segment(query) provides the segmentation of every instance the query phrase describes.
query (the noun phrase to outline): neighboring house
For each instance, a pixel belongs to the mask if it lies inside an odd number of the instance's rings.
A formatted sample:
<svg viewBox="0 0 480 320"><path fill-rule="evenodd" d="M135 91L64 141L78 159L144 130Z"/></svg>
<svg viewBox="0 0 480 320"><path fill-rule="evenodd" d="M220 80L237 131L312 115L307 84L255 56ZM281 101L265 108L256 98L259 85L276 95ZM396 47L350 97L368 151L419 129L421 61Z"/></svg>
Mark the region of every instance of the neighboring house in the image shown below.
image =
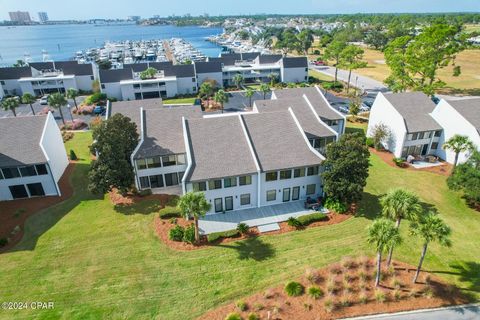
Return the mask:
<svg viewBox="0 0 480 320"><path fill-rule="evenodd" d="M8 67L0 68L0 86L4 96L15 95L21 95L22 91L18 79L25 77L31 77L32 71L30 67L26 66L24 67Z"/></svg>
<svg viewBox="0 0 480 320"><path fill-rule="evenodd" d="M478 151L480 148L480 98L474 98L476 99L454 100L444 100L443 98L430 115L443 127L443 133L440 139L439 144L441 145L455 135L463 135L468 137L475 145ZM437 153L442 159L454 164L455 154L452 150L445 150L439 147ZM458 163L466 162L471 152L464 152L459 155Z"/></svg>
<svg viewBox="0 0 480 320"><path fill-rule="evenodd" d="M390 131L390 135L383 144L386 149L393 153L396 158L406 158L410 155L417 156L423 156L431 154L441 156L441 138L443 134L442 127L431 115L436 106L428 96L420 92L390 93L383 93L379 92L377 96L370 112L367 136L372 136L376 126L383 123Z"/></svg>
<svg viewBox="0 0 480 320"><path fill-rule="evenodd" d="M202 83L206 80L214 80L219 87L223 87L222 64L218 61L206 61L204 62L195 62L194 64L197 81L198 86L200 87Z"/></svg>
<svg viewBox="0 0 480 320"><path fill-rule="evenodd" d="M52 114L47 115L0 118L0 201L41 196L61 195L58 182L68 165L68 160L60 131Z"/></svg>

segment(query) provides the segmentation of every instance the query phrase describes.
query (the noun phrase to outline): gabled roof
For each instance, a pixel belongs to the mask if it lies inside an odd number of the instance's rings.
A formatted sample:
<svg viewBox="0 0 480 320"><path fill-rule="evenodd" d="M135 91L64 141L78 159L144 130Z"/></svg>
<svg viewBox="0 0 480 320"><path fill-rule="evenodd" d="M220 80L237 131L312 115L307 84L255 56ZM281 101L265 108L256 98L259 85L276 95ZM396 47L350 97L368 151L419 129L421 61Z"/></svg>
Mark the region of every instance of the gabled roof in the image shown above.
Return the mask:
<svg viewBox="0 0 480 320"><path fill-rule="evenodd" d="M224 65L234 65L236 61L240 61L241 59L241 54L237 53L225 53L221 54L222 61Z"/></svg>
<svg viewBox="0 0 480 320"><path fill-rule="evenodd" d="M448 104L449 104L469 122L475 127L480 135L480 98L475 98L473 99L451 100L447 100Z"/></svg>
<svg viewBox="0 0 480 320"><path fill-rule="evenodd" d="M293 117L289 111L279 111L277 112L254 113L241 115L245 122L246 128L262 171L268 171L315 165L319 165L322 161L310 148L301 131L296 124Z"/></svg>
<svg viewBox="0 0 480 320"><path fill-rule="evenodd" d="M71 74L79 76L88 75L93 75L93 69L92 64L88 63L84 64L81 64L76 61L56 61L52 62L33 62L29 63L29 66L39 71L47 70L52 69L58 70L62 70L64 74Z"/></svg>
<svg viewBox="0 0 480 320"><path fill-rule="evenodd" d="M144 140L134 157L137 159L150 157L186 153L184 141L182 118L191 119L199 118L203 115L199 106L180 106L178 107L144 108ZM206 137L202 137L204 140Z"/></svg>
<svg viewBox="0 0 480 320"><path fill-rule="evenodd" d="M308 66L308 62L307 57L284 57L282 60L282 64L284 68L307 68Z"/></svg>
<svg viewBox="0 0 480 320"><path fill-rule="evenodd" d="M30 61L29 66L34 68L35 69L39 71L50 69L53 69L54 67L54 66L53 62L31 62Z"/></svg>
<svg viewBox="0 0 480 320"><path fill-rule="evenodd" d="M443 128L433 119L430 114L434 109L436 105L427 95L421 92L404 92L402 93L385 93L384 96L404 119L407 131L411 133L416 132L440 130Z"/></svg>
<svg viewBox="0 0 480 320"><path fill-rule="evenodd" d="M283 56L281 55L275 55L269 54L271 55L261 55L257 58L260 64L272 64L276 63L280 60L281 60Z"/></svg>
<svg viewBox="0 0 480 320"><path fill-rule="evenodd" d="M99 72L100 82L103 83L112 83L119 82L123 80L129 80L133 79L133 76L132 71L129 67L128 69L124 69L104 70L100 69Z"/></svg>
<svg viewBox="0 0 480 320"><path fill-rule="evenodd" d="M141 122L140 108L147 109L157 109L162 107L163 103L161 97L156 99L135 100L129 101L120 101L111 103L108 109L108 118L118 113L130 118L137 126L137 130L140 134Z"/></svg>
<svg viewBox="0 0 480 320"><path fill-rule="evenodd" d="M241 60L253 60L257 58L260 54L260 52L248 52L246 53L241 53Z"/></svg>
<svg viewBox="0 0 480 320"><path fill-rule="evenodd" d="M32 75L31 69L28 65L24 67L10 67L0 68L0 80L6 80L19 79L23 77L31 77Z"/></svg>
<svg viewBox="0 0 480 320"><path fill-rule="evenodd" d="M47 118L47 115L38 115L36 116L24 116L0 118L0 167L4 167L43 163L48 162L40 146L40 141Z"/></svg>
<svg viewBox="0 0 480 320"><path fill-rule="evenodd" d="M320 122L316 115L302 96L295 98L268 100L258 100L254 102L259 112L264 112L285 111L289 108L292 108L299 122L307 137L307 138L326 137L335 136L335 133L325 125Z"/></svg>
<svg viewBox="0 0 480 320"><path fill-rule="evenodd" d="M217 61L210 61L206 62L195 62L195 69L197 74L207 73L211 73L222 72L222 69L221 62Z"/></svg>
<svg viewBox="0 0 480 320"><path fill-rule="evenodd" d="M340 120L344 118L330 106L327 103L322 95L324 95L315 87L305 87L303 88L295 88L279 90L274 91L275 96L279 99L287 99L298 98L304 95L306 96L308 100L312 105L315 111L322 119L335 120Z"/></svg>
<svg viewBox="0 0 480 320"><path fill-rule="evenodd" d="M257 172L254 158L249 148L247 139L242 128L239 116L225 116L199 119L187 120L187 129L192 158L192 166L187 177L187 181L196 181L233 176L252 174Z"/></svg>
<svg viewBox="0 0 480 320"><path fill-rule="evenodd" d="M164 70L165 74L165 76L176 76L177 78L190 77L195 77L195 72L194 65L192 64L188 64L184 65L173 65L170 69L166 69Z"/></svg>

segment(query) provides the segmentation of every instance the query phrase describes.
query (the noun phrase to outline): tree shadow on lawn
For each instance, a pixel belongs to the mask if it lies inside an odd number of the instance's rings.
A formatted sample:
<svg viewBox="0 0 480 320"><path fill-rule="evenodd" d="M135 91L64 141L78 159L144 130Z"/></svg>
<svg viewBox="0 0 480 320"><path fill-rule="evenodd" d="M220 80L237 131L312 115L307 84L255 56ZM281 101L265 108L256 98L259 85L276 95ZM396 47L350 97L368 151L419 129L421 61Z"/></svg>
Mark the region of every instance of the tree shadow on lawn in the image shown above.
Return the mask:
<svg viewBox="0 0 480 320"><path fill-rule="evenodd" d="M247 260L252 259L256 261L261 261L266 260L275 256L275 250L271 244L263 242L258 236L254 236L246 239L246 240L236 242L232 244L219 244L215 246L233 249L237 251L238 255L238 259L243 260Z"/></svg>
<svg viewBox="0 0 480 320"><path fill-rule="evenodd" d="M456 271L444 270L434 270L429 272L433 273L442 274L446 274L458 276L458 280L462 283L463 287L459 287L469 300L476 301L475 293L478 295L480 292L480 263L472 261L460 261L453 263L448 266Z"/></svg>
<svg viewBox="0 0 480 320"><path fill-rule="evenodd" d="M159 211L161 207L158 200L145 200L137 202L130 204L122 204L114 205L114 210L119 213L126 215L130 215L139 214L148 215L155 212Z"/></svg>

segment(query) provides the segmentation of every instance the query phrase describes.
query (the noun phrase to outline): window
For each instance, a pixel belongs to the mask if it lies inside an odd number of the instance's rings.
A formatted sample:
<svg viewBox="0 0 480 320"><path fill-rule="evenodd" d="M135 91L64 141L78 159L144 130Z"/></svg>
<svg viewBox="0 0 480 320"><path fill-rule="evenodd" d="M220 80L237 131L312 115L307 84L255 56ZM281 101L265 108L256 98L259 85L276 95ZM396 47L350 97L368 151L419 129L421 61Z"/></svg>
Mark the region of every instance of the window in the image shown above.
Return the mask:
<svg viewBox="0 0 480 320"><path fill-rule="evenodd" d="M433 142L431 146L431 149L434 150L438 149L438 142Z"/></svg>
<svg viewBox="0 0 480 320"><path fill-rule="evenodd" d="M2 85L5 85L5 81L0 81L1 86Z"/></svg>
<svg viewBox="0 0 480 320"><path fill-rule="evenodd" d="M140 159L136 160L136 162L138 170L142 170L147 168L146 161L145 159Z"/></svg>
<svg viewBox="0 0 480 320"><path fill-rule="evenodd" d="M292 192L292 201L299 200L300 192L300 188L298 185L297 187L293 187Z"/></svg>
<svg viewBox="0 0 480 320"><path fill-rule="evenodd" d="M164 186L163 179L162 175L153 175L155 176L150 176L150 182L151 188L159 188Z"/></svg>
<svg viewBox="0 0 480 320"><path fill-rule="evenodd" d="M237 185L236 177L232 177L228 178L225 178L224 181L224 188L226 188L233 187Z"/></svg>
<svg viewBox="0 0 480 320"><path fill-rule="evenodd" d="M310 176L314 175L318 175L319 171L319 170L318 166L313 166L315 167L308 167L307 171L307 175Z"/></svg>
<svg viewBox="0 0 480 320"><path fill-rule="evenodd" d="M101 84L101 88L104 89L105 89L105 84Z"/></svg>
<svg viewBox="0 0 480 320"><path fill-rule="evenodd" d="M178 154L177 157L177 164L180 165L186 164L186 161L185 154Z"/></svg>
<svg viewBox="0 0 480 320"><path fill-rule="evenodd" d="M24 185L12 185L14 186L9 186L10 191L13 199L26 198L28 197L28 194L26 190Z"/></svg>
<svg viewBox="0 0 480 320"><path fill-rule="evenodd" d="M284 188L283 191L283 202L286 202L290 201L290 195L291 189L289 188Z"/></svg>
<svg viewBox="0 0 480 320"><path fill-rule="evenodd" d="M36 173L35 167L33 166L27 166L23 167L20 167L20 172L22 176L23 177L34 176L38 175Z"/></svg>
<svg viewBox="0 0 480 320"><path fill-rule="evenodd" d="M412 136L412 140L417 140L418 138L418 133L414 133Z"/></svg>
<svg viewBox="0 0 480 320"><path fill-rule="evenodd" d="M140 84L133 84L133 88L135 89L139 89L140 88Z"/></svg>
<svg viewBox="0 0 480 320"><path fill-rule="evenodd" d="M45 164L39 164L41 165L36 165L36 170L38 175L47 175L48 173L47 168Z"/></svg>
<svg viewBox="0 0 480 320"><path fill-rule="evenodd" d="M424 139L424 134L426 133L422 132L418 134L418 138L419 140Z"/></svg>
<svg viewBox="0 0 480 320"><path fill-rule="evenodd" d="M233 210L233 197L231 196L227 197L225 197L225 209L226 211L230 211Z"/></svg>
<svg viewBox="0 0 480 320"><path fill-rule="evenodd" d="M272 201L276 200L276 190L271 190L267 191L266 196L267 194L267 201Z"/></svg>
<svg viewBox="0 0 480 320"><path fill-rule="evenodd" d="M196 87L192 87L192 91L195 92L197 88Z"/></svg>
<svg viewBox="0 0 480 320"><path fill-rule="evenodd" d="M250 185L252 183L251 178L251 176L242 176L240 177L239 178L239 185Z"/></svg>
<svg viewBox="0 0 480 320"><path fill-rule="evenodd" d="M178 185L178 178L177 173L168 173L170 174L165 174L165 185L168 186Z"/></svg>
<svg viewBox="0 0 480 320"><path fill-rule="evenodd" d="M250 194L242 194L240 197L240 205L244 206L245 205L250 205Z"/></svg>
<svg viewBox="0 0 480 320"><path fill-rule="evenodd" d="M209 183L209 190L221 189L222 187L222 181L220 180L210 180Z"/></svg>
<svg viewBox="0 0 480 320"><path fill-rule="evenodd" d="M140 177L140 185L141 189L146 189L150 188L149 179L149 177L147 176L143 176L145 177Z"/></svg>
<svg viewBox="0 0 480 320"><path fill-rule="evenodd" d="M30 196L44 196L45 194L43 187L41 183L33 183L31 184L27 184L27 187L30 194Z"/></svg>
<svg viewBox="0 0 480 320"><path fill-rule="evenodd" d="M6 179L8 179L20 177L20 174L17 168L16 167L13 167L9 168L3 168L2 171L5 178Z"/></svg>
<svg viewBox="0 0 480 320"><path fill-rule="evenodd" d="M202 182L194 182L193 185L193 190L194 192L205 191L207 190L206 182L204 181L200 181Z"/></svg>
<svg viewBox="0 0 480 320"><path fill-rule="evenodd" d="M91 80L93 81L94 80L94 76L90 76Z"/></svg>
<svg viewBox="0 0 480 320"><path fill-rule="evenodd" d="M282 170L284 171L280 171L280 180L289 179L291 178L291 170Z"/></svg>
<svg viewBox="0 0 480 320"><path fill-rule="evenodd" d="M179 172L178 175L178 181L181 182L183 178L185 172Z"/></svg>
<svg viewBox="0 0 480 320"><path fill-rule="evenodd" d="M432 132L425 132L424 137L426 139L430 139L432 136Z"/></svg>
<svg viewBox="0 0 480 320"><path fill-rule="evenodd" d="M314 184L309 184L311 185L307 185L306 188L306 194L309 195L315 194L316 185Z"/></svg>
<svg viewBox="0 0 480 320"><path fill-rule="evenodd" d="M150 168L154 168L161 167L161 162L160 157L154 157L152 158L148 158L146 159L147 167Z"/></svg>
<svg viewBox="0 0 480 320"><path fill-rule="evenodd" d="M266 181L273 181L277 180L277 172L275 171L271 172L267 172L266 175Z"/></svg>
<svg viewBox="0 0 480 320"><path fill-rule="evenodd" d="M162 158L163 166L171 166L176 165L176 156L174 155L171 155L167 156L163 156Z"/></svg>
<svg viewBox="0 0 480 320"><path fill-rule="evenodd" d="M436 130L434 136L436 137L440 137L442 132L441 130L437 130L437 132Z"/></svg>
<svg viewBox="0 0 480 320"><path fill-rule="evenodd" d="M192 78L192 82L195 82L197 80L194 78Z"/></svg>
<svg viewBox="0 0 480 320"><path fill-rule="evenodd" d="M215 212L222 212L223 210L222 202L222 198L217 198L214 200Z"/></svg>
<svg viewBox="0 0 480 320"><path fill-rule="evenodd" d="M294 169L294 178L296 178L305 176L305 168L296 168L298 169Z"/></svg>

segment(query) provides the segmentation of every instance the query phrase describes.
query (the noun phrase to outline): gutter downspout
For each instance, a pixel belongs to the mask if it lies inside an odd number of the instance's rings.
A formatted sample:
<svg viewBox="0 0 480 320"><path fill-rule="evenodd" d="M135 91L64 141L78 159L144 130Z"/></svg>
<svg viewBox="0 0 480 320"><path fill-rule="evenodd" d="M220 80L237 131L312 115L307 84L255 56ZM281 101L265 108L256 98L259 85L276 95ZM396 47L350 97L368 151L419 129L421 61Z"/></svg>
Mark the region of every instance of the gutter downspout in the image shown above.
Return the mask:
<svg viewBox="0 0 480 320"><path fill-rule="evenodd" d="M137 168L134 159L135 154L137 153L141 145L143 144L144 140L144 111L142 106L140 109L140 121L141 125L140 132L140 141L132 153L130 157L131 163L134 171L135 179L135 185L138 191L139 190L140 190L139 180Z"/></svg>
<svg viewBox="0 0 480 320"><path fill-rule="evenodd" d="M188 163L186 170L182 179L182 188L183 194L187 193L186 187L186 183L187 177L191 169L192 165L192 161L191 152L188 135L187 128L186 120L184 116L182 116L182 124L184 141L187 159L187 163Z"/></svg>

